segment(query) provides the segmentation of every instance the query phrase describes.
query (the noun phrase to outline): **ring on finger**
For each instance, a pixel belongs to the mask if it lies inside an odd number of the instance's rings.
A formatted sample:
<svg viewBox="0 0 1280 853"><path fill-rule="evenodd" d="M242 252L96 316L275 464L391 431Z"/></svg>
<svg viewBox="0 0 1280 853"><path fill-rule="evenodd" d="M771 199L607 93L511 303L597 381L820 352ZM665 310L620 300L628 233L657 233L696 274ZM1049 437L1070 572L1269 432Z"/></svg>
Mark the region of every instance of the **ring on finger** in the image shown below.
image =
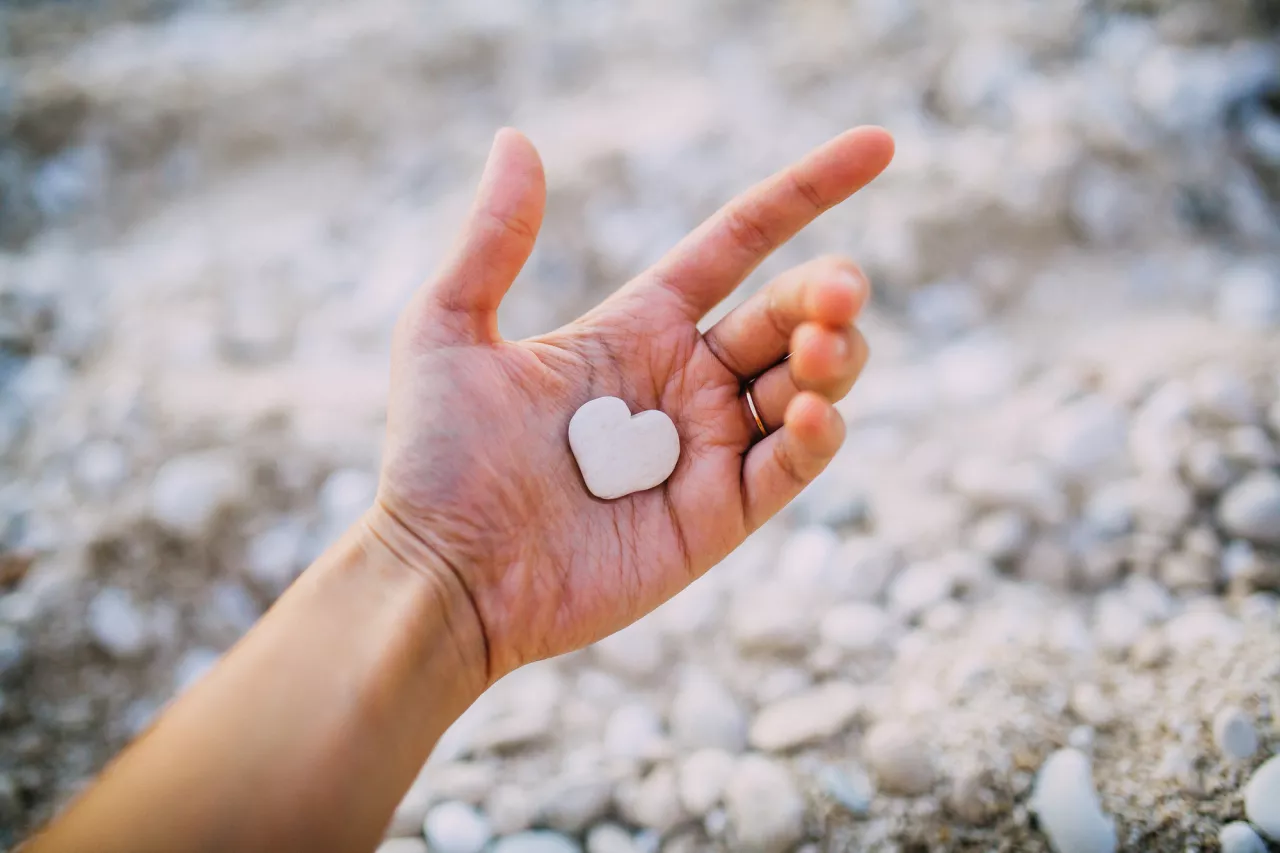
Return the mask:
<svg viewBox="0 0 1280 853"><path fill-rule="evenodd" d="M761 439L766 438L769 433L762 419L757 405L752 392L755 380L754 379L745 386L744 393L748 408L760 435Z"/></svg>

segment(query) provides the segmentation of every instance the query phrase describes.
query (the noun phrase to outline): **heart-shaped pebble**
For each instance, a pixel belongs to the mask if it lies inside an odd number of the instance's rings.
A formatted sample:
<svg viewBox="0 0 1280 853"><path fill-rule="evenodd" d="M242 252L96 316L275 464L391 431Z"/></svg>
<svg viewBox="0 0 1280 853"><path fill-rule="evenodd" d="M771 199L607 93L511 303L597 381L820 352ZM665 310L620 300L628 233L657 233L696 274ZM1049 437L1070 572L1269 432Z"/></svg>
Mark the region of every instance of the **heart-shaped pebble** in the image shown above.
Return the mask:
<svg viewBox="0 0 1280 853"><path fill-rule="evenodd" d="M626 402L616 397L602 397L586 402L571 418L568 429L569 443L589 491L598 498L613 499L652 488L664 482L675 468L680 450L678 433L670 417L658 410L644 411L632 416Z"/></svg>

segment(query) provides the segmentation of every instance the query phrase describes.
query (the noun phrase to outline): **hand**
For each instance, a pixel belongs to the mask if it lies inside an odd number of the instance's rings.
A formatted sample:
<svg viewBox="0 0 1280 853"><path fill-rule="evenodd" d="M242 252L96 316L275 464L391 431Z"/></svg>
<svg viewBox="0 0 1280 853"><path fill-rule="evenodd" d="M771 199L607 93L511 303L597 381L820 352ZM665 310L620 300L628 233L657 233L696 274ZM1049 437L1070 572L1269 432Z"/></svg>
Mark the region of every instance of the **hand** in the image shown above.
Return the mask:
<svg viewBox="0 0 1280 853"><path fill-rule="evenodd" d="M582 318L546 336L519 342L501 340L495 323L498 304L531 253L543 214L546 187L539 157L528 139L509 129L498 134L455 257L411 300L395 331L387 438L379 497L367 526L408 564L466 592L488 648L477 654L486 684L524 663L579 648L627 626L696 579L799 493L828 464L844 437L843 423L831 404L847 394L868 356L867 344L852 324L868 295L868 283L856 266L839 258L820 258L786 272L702 335L695 324L779 245L879 174L892 158L893 140L879 128L860 128L846 132L732 201L658 262ZM623 398L634 412L658 408L672 417L681 438L680 462L664 485L614 501L599 501L588 493L567 444L567 422L581 404L606 394ZM762 438L743 398L744 384L755 379L754 396L769 435Z"/></svg>

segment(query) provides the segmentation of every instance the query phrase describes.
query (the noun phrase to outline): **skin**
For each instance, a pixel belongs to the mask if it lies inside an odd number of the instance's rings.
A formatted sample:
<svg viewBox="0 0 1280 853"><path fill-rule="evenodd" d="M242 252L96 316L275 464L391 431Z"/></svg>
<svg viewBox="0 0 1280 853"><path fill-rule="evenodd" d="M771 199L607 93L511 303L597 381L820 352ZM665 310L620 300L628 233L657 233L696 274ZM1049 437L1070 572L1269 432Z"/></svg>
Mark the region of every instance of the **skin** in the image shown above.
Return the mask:
<svg viewBox="0 0 1280 853"><path fill-rule="evenodd" d="M378 499L356 526L308 570L210 674L184 695L27 849L34 851L366 851L374 848L393 810L443 731L495 680L526 663L580 648L625 627L690 584L793 498L827 465L845 436L833 406L852 386L868 357L867 344L853 324L869 294L867 280L852 262L836 257L816 259L781 275L703 334L695 324L778 246L878 175L892 159L893 141L882 129L858 127L839 136L732 201L659 261L585 316L544 337L511 343L498 335L495 311L533 249L544 210L545 182L538 155L529 140L511 129L499 132L453 259L410 301L394 332L387 438ZM663 486L610 502L589 495L567 445L567 421L582 403L607 394L625 399L632 410L662 409L681 435L681 460ZM743 400L748 381L770 434L762 438Z"/></svg>

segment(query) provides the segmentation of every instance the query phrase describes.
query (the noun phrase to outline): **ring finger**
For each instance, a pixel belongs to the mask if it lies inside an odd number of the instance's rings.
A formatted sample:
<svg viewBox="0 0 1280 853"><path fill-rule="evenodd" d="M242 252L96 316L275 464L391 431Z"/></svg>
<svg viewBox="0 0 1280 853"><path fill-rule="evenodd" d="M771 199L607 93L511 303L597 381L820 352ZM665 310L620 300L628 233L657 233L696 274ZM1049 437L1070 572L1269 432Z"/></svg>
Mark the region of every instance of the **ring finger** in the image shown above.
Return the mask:
<svg viewBox="0 0 1280 853"><path fill-rule="evenodd" d="M803 323L792 336L791 358L766 370L751 385L751 395L766 431L771 432L782 426L787 406L800 391L815 391L833 403L839 401L849 392L866 362L869 352L865 339L855 327L835 329L815 323ZM754 426L754 419L744 401L744 407Z"/></svg>

